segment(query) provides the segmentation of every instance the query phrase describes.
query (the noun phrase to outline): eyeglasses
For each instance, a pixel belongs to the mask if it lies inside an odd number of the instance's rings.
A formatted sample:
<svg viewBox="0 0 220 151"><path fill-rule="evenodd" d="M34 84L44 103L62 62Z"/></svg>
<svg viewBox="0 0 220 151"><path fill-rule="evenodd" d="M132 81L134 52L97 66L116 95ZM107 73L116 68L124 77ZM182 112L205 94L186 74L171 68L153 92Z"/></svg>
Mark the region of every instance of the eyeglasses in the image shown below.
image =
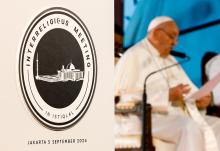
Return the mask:
<svg viewBox="0 0 220 151"><path fill-rule="evenodd" d="M171 34L166 31L165 30L160 28L160 30L164 32L168 37L176 42L178 41L178 36L173 34Z"/></svg>

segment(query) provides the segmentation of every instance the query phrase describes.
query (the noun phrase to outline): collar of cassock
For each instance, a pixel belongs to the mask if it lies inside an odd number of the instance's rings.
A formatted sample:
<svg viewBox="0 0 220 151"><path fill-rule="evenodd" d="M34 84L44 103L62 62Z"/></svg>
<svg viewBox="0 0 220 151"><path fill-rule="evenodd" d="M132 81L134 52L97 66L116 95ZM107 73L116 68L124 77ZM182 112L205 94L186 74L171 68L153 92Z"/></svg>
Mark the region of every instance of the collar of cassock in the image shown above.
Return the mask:
<svg viewBox="0 0 220 151"><path fill-rule="evenodd" d="M160 55L158 51L151 43L146 37L143 41L145 47L148 48L151 52L153 56L161 58L160 57Z"/></svg>

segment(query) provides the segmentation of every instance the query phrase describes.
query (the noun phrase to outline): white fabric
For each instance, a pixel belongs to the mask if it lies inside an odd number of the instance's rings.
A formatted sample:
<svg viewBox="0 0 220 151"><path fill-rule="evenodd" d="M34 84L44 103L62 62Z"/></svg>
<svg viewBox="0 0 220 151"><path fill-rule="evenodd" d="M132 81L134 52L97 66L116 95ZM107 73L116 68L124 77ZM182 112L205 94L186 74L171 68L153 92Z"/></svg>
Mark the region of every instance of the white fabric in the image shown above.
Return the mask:
<svg viewBox="0 0 220 151"><path fill-rule="evenodd" d="M205 149L207 151L218 151L218 145L214 132L212 128L202 116L199 112L195 104L195 100L200 98L206 95L212 91L219 82L220 84L220 73L218 73L214 78L206 83L199 91L195 93L187 99L186 97L186 105L189 112L192 118L200 125L203 130L204 135Z"/></svg>
<svg viewBox="0 0 220 151"><path fill-rule="evenodd" d="M186 105L189 112L191 116L194 120L195 121L196 121L202 130L204 137L204 145L205 151L218 151L218 146L216 138L213 130L212 129L212 128L205 120L199 112L195 104L195 101L194 103L186 102Z"/></svg>
<svg viewBox="0 0 220 151"><path fill-rule="evenodd" d="M206 68L206 74L209 80L210 80L219 73L220 73L220 55L216 56L209 61L206 65L205 70ZM219 106L220 104L220 84L219 84L214 88L213 92L213 96L214 104Z"/></svg>
<svg viewBox="0 0 220 151"><path fill-rule="evenodd" d="M118 114L115 116L115 120L117 124L115 124L114 130L115 134L113 135L118 136L122 136L127 134L132 135L141 135L141 123L140 119L136 116L131 114L127 115L124 115ZM132 121L133 123L129 122ZM136 124L133 124L134 123Z"/></svg>
<svg viewBox="0 0 220 151"><path fill-rule="evenodd" d="M171 21L175 21L173 19L167 16L161 16L154 18L150 23L148 27L148 31L147 29L148 33L150 31L159 25L166 22Z"/></svg>
<svg viewBox="0 0 220 151"><path fill-rule="evenodd" d="M190 118L188 114L184 111L182 107L175 104L170 104L168 98L168 94L169 88L177 85L181 83L185 84L189 84L191 88L190 95L198 90L194 85L188 78L180 66L175 67L171 68L154 75L148 80L147 85L148 102L152 104L154 108L162 108L164 113L155 113L152 115L153 121L152 120L153 134L154 137L162 140L174 143L176 146L176 151L205 151L204 140L204 135L201 127L194 121ZM126 52L118 63L116 67L115 76L115 92L120 95L120 91L134 89L143 89L143 82L145 77L151 72L172 64L176 62L174 58L170 56L164 59L160 57L156 50L150 43L146 38ZM142 93L133 95L134 94L130 94L128 98L126 95L121 96L121 101L142 100ZM136 124L131 119L129 123L136 125L137 129L141 132L141 126ZM220 129L220 121L216 119L215 125ZM129 133L124 133L125 136Z"/></svg>
<svg viewBox="0 0 220 151"><path fill-rule="evenodd" d="M131 135L127 136L121 136L115 137L115 148L118 149L136 149L141 147L141 135ZM153 143L156 147L157 145L156 151L162 151L166 150L171 151L175 151L175 146L173 144L159 140L160 139L153 139Z"/></svg>

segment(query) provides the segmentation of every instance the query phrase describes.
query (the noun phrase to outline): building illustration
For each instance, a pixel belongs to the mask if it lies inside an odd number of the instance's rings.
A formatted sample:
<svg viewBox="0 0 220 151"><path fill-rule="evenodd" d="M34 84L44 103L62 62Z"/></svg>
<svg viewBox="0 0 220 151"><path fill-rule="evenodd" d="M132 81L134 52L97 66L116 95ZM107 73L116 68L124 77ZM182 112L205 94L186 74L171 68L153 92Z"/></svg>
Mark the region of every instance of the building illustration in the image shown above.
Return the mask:
<svg viewBox="0 0 220 151"><path fill-rule="evenodd" d="M35 75L36 80L39 80L49 82L61 82L74 81L78 81L83 80L84 75L84 71L80 71L79 69L75 69L75 67L72 63L71 61L66 67L66 69L64 65L63 64L61 70L59 70L58 69L57 74L51 75L39 75L39 64L38 55L37 53L36 66L36 77Z"/></svg>

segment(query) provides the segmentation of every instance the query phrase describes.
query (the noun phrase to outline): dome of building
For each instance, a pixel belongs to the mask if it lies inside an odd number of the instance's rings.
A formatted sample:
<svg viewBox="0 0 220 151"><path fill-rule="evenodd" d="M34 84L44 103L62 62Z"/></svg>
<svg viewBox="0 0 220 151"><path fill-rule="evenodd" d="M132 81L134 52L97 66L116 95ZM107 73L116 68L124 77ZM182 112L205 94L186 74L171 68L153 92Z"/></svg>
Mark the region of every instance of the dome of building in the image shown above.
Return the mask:
<svg viewBox="0 0 220 151"><path fill-rule="evenodd" d="M75 70L75 66L71 63L70 62L67 66L67 69L74 70Z"/></svg>

